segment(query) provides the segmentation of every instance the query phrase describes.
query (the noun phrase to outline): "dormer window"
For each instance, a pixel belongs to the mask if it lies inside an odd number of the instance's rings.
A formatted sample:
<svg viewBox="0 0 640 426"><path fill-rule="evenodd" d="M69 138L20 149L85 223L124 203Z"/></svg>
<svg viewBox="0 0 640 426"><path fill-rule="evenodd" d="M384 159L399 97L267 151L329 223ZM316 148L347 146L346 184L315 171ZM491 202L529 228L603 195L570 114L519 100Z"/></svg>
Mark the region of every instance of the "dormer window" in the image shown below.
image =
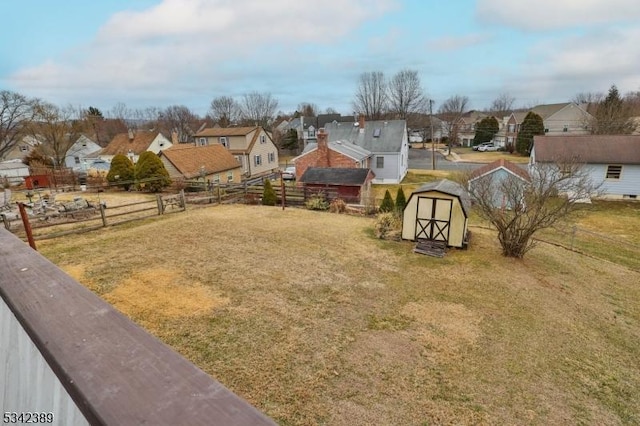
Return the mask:
<svg viewBox="0 0 640 426"><path fill-rule="evenodd" d="M228 143L227 137L223 136L221 137L219 137L219 143L225 147L227 147Z"/></svg>
<svg viewBox="0 0 640 426"><path fill-rule="evenodd" d="M264 135L260 135L260 143L262 144L266 143L266 136Z"/></svg>

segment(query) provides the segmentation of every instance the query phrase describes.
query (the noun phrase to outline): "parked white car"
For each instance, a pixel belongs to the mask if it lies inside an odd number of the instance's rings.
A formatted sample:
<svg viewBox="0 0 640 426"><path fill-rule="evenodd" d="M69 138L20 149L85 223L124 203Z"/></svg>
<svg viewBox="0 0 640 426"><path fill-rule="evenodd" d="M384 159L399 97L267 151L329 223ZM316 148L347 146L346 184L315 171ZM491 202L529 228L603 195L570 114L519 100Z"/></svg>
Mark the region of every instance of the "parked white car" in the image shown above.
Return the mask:
<svg viewBox="0 0 640 426"><path fill-rule="evenodd" d="M285 168L285 169L282 173L282 179L285 180L295 180L296 178L296 171L295 166L290 166Z"/></svg>
<svg viewBox="0 0 640 426"><path fill-rule="evenodd" d="M485 143L478 146L478 151L484 152L489 151L498 151L498 146L492 143Z"/></svg>

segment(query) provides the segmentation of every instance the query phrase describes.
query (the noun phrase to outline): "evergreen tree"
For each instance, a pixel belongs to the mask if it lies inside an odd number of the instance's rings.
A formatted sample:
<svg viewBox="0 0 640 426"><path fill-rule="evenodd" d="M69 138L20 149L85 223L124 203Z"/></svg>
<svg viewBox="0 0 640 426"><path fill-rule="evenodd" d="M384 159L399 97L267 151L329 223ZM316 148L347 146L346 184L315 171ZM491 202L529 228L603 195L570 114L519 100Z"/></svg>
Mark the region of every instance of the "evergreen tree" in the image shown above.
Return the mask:
<svg viewBox="0 0 640 426"><path fill-rule="evenodd" d="M521 125L521 128L518 134L516 142L516 151L523 155L529 155L533 144L533 139L535 135L544 135L544 125L542 117L533 112L529 112L525 117Z"/></svg>
<svg viewBox="0 0 640 426"><path fill-rule="evenodd" d="M169 185L171 182L169 175L163 163L156 153L145 151L140 156L135 166L135 177L139 187L141 189L147 190L151 192L158 192Z"/></svg>
<svg viewBox="0 0 640 426"><path fill-rule="evenodd" d="M476 126L475 134L473 142L473 145L478 145L482 143L490 142L493 138L499 131L499 124L496 118L492 116L482 119Z"/></svg>
<svg viewBox="0 0 640 426"><path fill-rule="evenodd" d="M386 190L383 200L379 208L380 213L381 212L393 212L395 207L394 202L390 193L389 190Z"/></svg>
<svg viewBox="0 0 640 426"><path fill-rule="evenodd" d="M595 113L595 118L593 124L592 133L597 134L617 135L620 134L631 134L634 129L631 119L631 110L627 104L620 96L616 86L612 85L606 98L599 104Z"/></svg>
<svg viewBox="0 0 640 426"><path fill-rule="evenodd" d="M274 189L273 188L269 179L266 179L264 183L264 187L262 201L263 205L275 206L277 202L277 197Z"/></svg>
<svg viewBox="0 0 640 426"><path fill-rule="evenodd" d="M298 134L296 129L289 129L285 134L282 139L282 143L281 146L283 149L287 149L289 150L298 148Z"/></svg>
<svg viewBox="0 0 640 426"><path fill-rule="evenodd" d="M134 178L134 166L127 156L120 154L113 156L107 177L107 181L128 190L132 186Z"/></svg>
<svg viewBox="0 0 640 426"><path fill-rule="evenodd" d="M404 192L402 188L403 187L399 187L397 192L395 204L396 211L398 215L402 215L405 207L406 205L406 200Z"/></svg>

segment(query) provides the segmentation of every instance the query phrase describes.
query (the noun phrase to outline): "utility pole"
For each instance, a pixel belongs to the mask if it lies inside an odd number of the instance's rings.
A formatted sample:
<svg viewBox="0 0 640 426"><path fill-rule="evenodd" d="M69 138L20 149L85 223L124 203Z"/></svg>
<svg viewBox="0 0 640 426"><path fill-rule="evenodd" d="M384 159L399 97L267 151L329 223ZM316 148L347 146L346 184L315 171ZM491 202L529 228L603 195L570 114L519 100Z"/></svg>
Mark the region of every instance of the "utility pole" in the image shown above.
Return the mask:
<svg viewBox="0 0 640 426"><path fill-rule="evenodd" d="M431 99L429 99L429 104L430 126L431 139L432 149L432 169L434 170L436 169L435 158L435 143L434 139L433 122L432 106L434 101Z"/></svg>

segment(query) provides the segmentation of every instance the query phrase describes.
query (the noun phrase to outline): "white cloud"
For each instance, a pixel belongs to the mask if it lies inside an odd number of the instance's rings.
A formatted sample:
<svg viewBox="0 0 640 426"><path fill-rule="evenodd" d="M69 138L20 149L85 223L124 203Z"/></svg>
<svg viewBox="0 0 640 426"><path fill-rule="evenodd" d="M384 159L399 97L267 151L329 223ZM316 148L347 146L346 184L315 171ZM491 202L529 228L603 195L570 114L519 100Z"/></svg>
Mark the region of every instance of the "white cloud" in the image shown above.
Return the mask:
<svg viewBox="0 0 640 426"><path fill-rule="evenodd" d="M469 34L464 36L454 37L443 37L429 41L426 46L431 50L442 51L455 51L485 43L493 38L487 34Z"/></svg>
<svg viewBox="0 0 640 426"><path fill-rule="evenodd" d="M574 95L580 92L606 92L612 84L616 84L621 93L640 90L640 75L637 71L640 67L640 52L637 48L637 41L640 37L640 28L621 28L604 30L562 40L552 39L539 44L530 50L530 57L521 70L522 77L512 82L522 90L526 90L530 97L545 99L568 100ZM557 99L561 95L565 99Z"/></svg>
<svg viewBox="0 0 640 426"><path fill-rule="evenodd" d="M567 28L617 22L635 22L640 19L640 2L635 0L539 0L534 2L528 1L500 0L477 0L476 15L481 22L495 23L530 31L541 31L552 29Z"/></svg>
<svg viewBox="0 0 640 426"><path fill-rule="evenodd" d="M324 0L321 7L309 7L308 3L298 0L163 0L157 5L142 11L122 11L112 16L98 31L94 40L48 62L14 73L10 79L19 89L27 91L37 89L37 95L55 102L61 99L89 102L98 97L125 100L141 93L152 103L156 99L176 103L184 102L174 94L192 91L206 92L209 98L221 92L259 90L272 91L271 87L254 87L262 83L267 84L261 76L274 73L276 68L295 72L295 48L304 44L336 46L355 29L397 7L397 0L352 0L346 8L342 0Z"/></svg>

